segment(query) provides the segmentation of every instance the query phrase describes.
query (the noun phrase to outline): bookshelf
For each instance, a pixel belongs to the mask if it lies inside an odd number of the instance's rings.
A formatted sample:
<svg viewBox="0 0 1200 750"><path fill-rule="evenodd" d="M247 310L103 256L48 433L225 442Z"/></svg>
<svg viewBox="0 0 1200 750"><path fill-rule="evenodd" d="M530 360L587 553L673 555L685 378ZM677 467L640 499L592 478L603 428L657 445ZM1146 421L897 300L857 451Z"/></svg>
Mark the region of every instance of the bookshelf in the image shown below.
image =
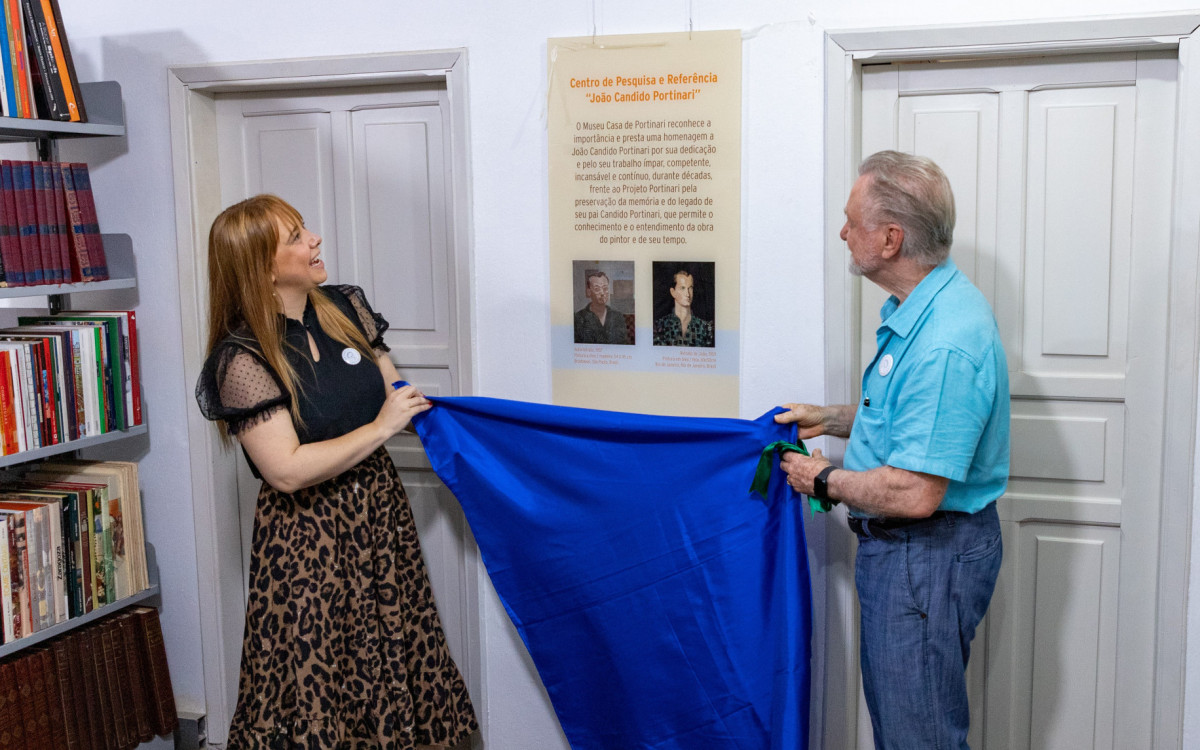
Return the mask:
<svg viewBox="0 0 1200 750"><path fill-rule="evenodd" d="M88 116L88 123L75 123L46 120L8 117L0 117L0 141L23 142L51 139L123 136L126 132L120 86L116 81L84 83L80 86Z"/></svg>
<svg viewBox="0 0 1200 750"><path fill-rule="evenodd" d="M41 296L62 297L78 293L103 291L136 287L136 278L131 237L123 234L106 234L102 236L108 263L110 278L102 281L61 284L46 284L17 287L0 287L0 299L24 298ZM51 300L51 308L55 306L55 300Z"/></svg>
<svg viewBox="0 0 1200 750"><path fill-rule="evenodd" d="M0 142L36 142L40 161L57 161L57 141L67 138L118 137L126 133L120 84L109 82L81 83L80 87L90 122L74 123L6 117L0 117ZM105 234L103 240L111 277L105 281L0 288L0 299L33 298L46 297L51 312L63 309L65 300L75 294L136 287L136 271L131 237L124 234ZM161 592L154 548L147 543L146 554L150 587L130 596L0 646L0 659L134 605L145 604L157 606ZM42 459L145 434L148 428L143 424L120 430L0 457L0 470Z"/></svg>

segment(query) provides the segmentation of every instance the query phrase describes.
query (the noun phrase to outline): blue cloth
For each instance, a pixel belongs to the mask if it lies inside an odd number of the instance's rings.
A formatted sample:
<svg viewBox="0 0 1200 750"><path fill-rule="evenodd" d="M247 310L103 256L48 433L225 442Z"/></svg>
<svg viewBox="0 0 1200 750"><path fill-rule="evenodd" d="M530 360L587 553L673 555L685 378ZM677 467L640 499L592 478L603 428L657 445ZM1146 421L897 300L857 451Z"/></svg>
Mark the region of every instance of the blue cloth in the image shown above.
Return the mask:
<svg viewBox="0 0 1200 750"><path fill-rule="evenodd" d="M864 685L877 750L901 750L935 748L966 750L969 714L965 675L972 639L992 597L1002 558L1001 532L995 503L974 514L950 513L904 527L859 536L855 574L861 605L861 662Z"/></svg>
<svg viewBox="0 0 1200 750"><path fill-rule="evenodd" d="M925 277L901 305L893 295L881 309L882 324L877 331L878 352L862 378L863 401L859 403L844 460L844 468L862 471L885 465L945 477L950 480L940 509L967 512L979 511L1004 493L1009 471L1009 392L1007 363L996 321L986 300L949 258Z"/></svg>
<svg viewBox="0 0 1200 750"><path fill-rule="evenodd" d="M496 590L529 651L574 750L794 750L808 746L811 603L801 504L776 470L765 501L748 490L763 448L776 440L795 440L795 428L773 423L774 410L755 421L651 416L540 405L483 398L437 398L434 408L413 420L433 468L461 502Z"/></svg>

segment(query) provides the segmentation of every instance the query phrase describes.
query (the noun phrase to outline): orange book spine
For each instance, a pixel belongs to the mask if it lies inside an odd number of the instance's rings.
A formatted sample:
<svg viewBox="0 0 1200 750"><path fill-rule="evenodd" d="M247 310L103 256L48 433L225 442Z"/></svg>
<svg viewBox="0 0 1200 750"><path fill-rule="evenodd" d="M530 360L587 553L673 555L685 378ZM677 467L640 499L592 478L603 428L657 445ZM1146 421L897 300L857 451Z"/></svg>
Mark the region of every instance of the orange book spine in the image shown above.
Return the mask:
<svg viewBox="0 0 1200 750"><path fill-rule="evenodd" d="M10 455L19 451L19 447L16 432L16 417L13 387L10 368L9 352L4 351L0 353L0 436L2 440L3 455Z"/></svg>
<svg viewBox="0 0 1200 750"><path fill-rule="evenodd" d="M40 0L44 15L59 78L61 82L71 122L79 122L81 118L75 92L70 76L59 31L51 4L48 0Z"/></svg>

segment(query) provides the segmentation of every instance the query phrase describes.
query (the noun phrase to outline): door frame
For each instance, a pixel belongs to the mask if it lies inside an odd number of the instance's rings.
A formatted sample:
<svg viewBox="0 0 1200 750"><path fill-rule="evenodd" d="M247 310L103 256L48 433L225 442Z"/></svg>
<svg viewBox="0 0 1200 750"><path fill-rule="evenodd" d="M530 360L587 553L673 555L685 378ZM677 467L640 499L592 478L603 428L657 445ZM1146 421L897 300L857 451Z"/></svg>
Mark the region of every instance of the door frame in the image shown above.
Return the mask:
<svg viewBox="0 0 1200 750"><path fill-rule="evenodd" d="M1186 628L1189 562L1192 528L1192 506L1197 498L1194 476L1197 405L1197 356L1200 351L1200 287L1200 142L1184 135L1200 130L1200 75L1193 71L1200 62L1199 12L965 26L941 26L827 31L825 35L825 360L826 403L849 403L862 366L855 343L859 333L859 287L847 269L845 248L838 235L843 221L842 208L862 157L858 146L862 123L860 71L863 64L930 59L994 58L1032 55L1178 49L1178 106L1176 114L1176 169L1173 181L1166 414L1162 465L1163 487L1159 543L1153 732L1154 747L1181 747L1183 738ZM825 664L816 666L826 679L814 694L826 694L817 721L826 747L856 747L858 687L857 632L852 579L847 577L838 585L826 585L826 624L831 628L825 649ZM828 533L825 570L846 572L853 570L853 543L845 529ZM832 444L830 453L843 451Z"/></svg>
<svg viewBox="0 0 1200 750"><path fill-rule="evenodd" d="M450 120L447 166L452 185L448 193L448 235L453 275L458 291L456 309L460 388L465 396L477 388L471 348L472 240L469 164L467 57L465 48L440 51L221 63L169 67L168 76L180 305L186 401L204 363L207 332L207 232L222 207L218 169L215 94L445 81ZM221 499L236 498L235 453L221 446L216 429L195 409L188 409L187 433L195 537L205 700L210 742L223 742L235 708L224 690L232 677L225 664L237 664L244 625L240 615L242 583L239 520ZM487 716L480 631L481 566L476 552L464 567L462 611L469 613L465 674L481 716Z"/></svg>

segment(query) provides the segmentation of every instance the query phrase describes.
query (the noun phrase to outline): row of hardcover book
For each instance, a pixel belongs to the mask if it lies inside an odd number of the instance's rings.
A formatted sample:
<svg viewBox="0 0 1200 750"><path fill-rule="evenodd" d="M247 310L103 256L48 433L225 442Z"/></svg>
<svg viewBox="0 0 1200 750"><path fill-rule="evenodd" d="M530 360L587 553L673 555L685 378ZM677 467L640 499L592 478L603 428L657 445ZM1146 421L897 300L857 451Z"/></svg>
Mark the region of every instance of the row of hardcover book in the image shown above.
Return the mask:
<svg viewBox="0 0 1200 750"><path fill-rule="evenodd" d="M178 726L178 716L172 691L158 611L148 607L131 607L0 661L0 750L128 750L157 736L169 736Z"/></svg>
<svg viewBox="0 0 1200 750"><path fill-rule="evenodd" d="M37 464L20 478L0 483L0 609L0 632L5 643L29 636L142 591L150 587L136 462L63 460Z"/></svg>
<svg viewBox="0 0 1200 750"><path fill-rule="evenodd" d="M4 28L0 34L0 104L4 116L78 122L86 122L86 112L63 23L58 0L0 0L3 5Z"/></svg>
<svg viewBox="0 0 1200 750"><path fill-rule="evenodd" d="M109 278L107 261L99 226L89 172L86 164L36 161L3 160L0 164L0 286L21 286L99 281Z"/></svg>
<svg viewBox="0 0 1200 750"><path fill-rule="evenodd" d="M10 455L143 424L135 311L67 311L55 315L18 317L18 327L0 329L0 455Z"/></svg>

